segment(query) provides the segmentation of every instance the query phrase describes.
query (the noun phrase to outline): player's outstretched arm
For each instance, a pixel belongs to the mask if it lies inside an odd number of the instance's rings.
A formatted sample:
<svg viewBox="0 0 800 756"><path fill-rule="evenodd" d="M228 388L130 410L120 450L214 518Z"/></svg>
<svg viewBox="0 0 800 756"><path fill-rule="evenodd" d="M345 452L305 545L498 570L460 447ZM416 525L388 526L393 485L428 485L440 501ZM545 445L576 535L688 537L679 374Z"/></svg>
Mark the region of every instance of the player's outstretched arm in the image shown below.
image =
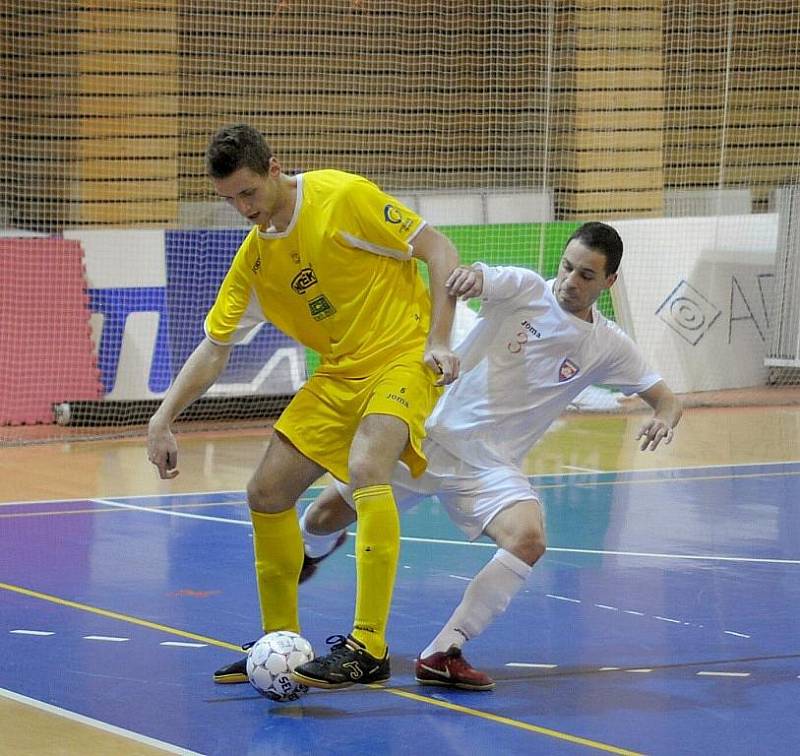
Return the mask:
<svg viewBox="0 0 800 756"><path fill-rule="evenodd" d="M178 476L177 457L177 444L171 429L172 422L182 411L203 394L214 383L225 367L232 347L228 345L217 345L205 337L187 360L169 389L158 409L149 422L147 448L149 461L156 465L161 479L169 479Z"/></svg>
<svg viewBox="0 0 800 756"><path fill-rule="evenodd" d="M682 406L680 401L672 392L664 381L660 381L638 395L654 409L654 415L642 425L636 438L643 440L639 449L654 451L663 440L665 444L671 443L673 436L673 430L680 420L682 413Z"/></svg>
<svg viewBox="0 0 800 756"><path fill-rule="evenodd" d="M459 359L450 347L450 335L455 309L455 298L448 291L445 284L450 274L458 264L458 253L449 239L432 227L427 225L415 238L413 244L413 255L426 263L428 268L432 303L431 325L424 359L429 366L442 374L436 385L446 385L455 380L459 373Z"/></svg>

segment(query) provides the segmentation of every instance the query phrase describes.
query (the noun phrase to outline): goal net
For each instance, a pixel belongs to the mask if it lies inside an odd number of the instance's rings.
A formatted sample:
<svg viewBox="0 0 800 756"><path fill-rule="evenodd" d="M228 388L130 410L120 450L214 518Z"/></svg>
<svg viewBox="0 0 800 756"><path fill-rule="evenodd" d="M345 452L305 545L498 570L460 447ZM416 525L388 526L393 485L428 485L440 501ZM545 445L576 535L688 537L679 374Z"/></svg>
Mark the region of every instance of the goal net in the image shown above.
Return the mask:
<svg viewBox="0 0 800 756"><path fill-rule="evenodd" d="M247 225L214 197L202 163L206 142L220 125L247 121L262 130L286 171L334 167L368 176L451 237L464 260L527 266L552 276L566 238L584 220L605 220L618 227L625 244L622 277L600 306L638 341L650 363L683 395L720 401L793 402L800 357L800 196L796 188L800 165L800 6L775 0L663 0L650 2L475 0L84 0L5 0L0 11L0 122L0 443L138 432L202 335L203 318ZM259 423L279 412L315 364L315 357L267 324L234 350L231 363L213 390L183 417L188 426ZM612 395L587 397L582 409L613 409L618 401ZM457 327L465 328L471 314L463 310Z"/></svg>

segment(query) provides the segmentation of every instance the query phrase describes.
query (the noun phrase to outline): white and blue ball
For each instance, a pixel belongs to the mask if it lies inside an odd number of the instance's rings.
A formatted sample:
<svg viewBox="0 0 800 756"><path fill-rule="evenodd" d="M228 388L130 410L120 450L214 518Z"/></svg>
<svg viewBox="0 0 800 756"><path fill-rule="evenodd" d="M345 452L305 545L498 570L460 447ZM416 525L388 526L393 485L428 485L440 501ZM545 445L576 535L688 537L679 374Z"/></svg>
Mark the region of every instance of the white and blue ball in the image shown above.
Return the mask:
<svg viewBox="0 0 800 756"><path fill-rule="evenodd" d="M311 644L299 634L289 631L276 631L264 635L249 649L246 668L249 681L261 695L278 702L294 701L307 692L307 687L292 680L290 673L298 666L314 659L314 654Z"/></svg>

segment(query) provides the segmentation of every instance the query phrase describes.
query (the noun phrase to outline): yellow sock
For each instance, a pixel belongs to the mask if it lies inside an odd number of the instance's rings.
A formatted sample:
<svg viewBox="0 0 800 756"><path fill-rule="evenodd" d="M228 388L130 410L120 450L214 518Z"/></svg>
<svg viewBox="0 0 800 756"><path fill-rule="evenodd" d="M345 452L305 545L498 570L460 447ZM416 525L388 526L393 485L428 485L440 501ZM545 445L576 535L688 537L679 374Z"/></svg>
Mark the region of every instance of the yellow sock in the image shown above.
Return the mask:
<svg viewBox="0 0 800 756"><path fill-rule="evenodd" d="M272 514L250 511L253 528L255 563L263 630L267 633L278 630L287 630L299 632L298 601L298 581L303 561L303 545L297 515L294 507L283 512Z"/></svg>
<svg viewBox="0 0 800 756"><path fill-rule="evenodd" d="M399 554L400 533L398 512L390 485L376 485L356 489L353 493L358 519L355 548L356 552L357 586L354 627L352 635L363 644L371 655L382 658L386 650L385 636Z"/></svg>

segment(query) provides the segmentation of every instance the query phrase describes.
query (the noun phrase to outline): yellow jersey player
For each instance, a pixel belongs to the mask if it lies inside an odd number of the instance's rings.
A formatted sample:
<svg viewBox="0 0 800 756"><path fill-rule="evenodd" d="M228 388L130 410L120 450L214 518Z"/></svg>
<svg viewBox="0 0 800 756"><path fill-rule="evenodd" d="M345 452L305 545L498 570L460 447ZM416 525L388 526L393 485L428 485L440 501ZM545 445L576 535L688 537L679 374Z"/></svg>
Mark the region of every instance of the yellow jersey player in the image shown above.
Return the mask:
<svg viewBox="0 0 800 756"><path fill-rule="evenodd" d="M148 457L165 480L177 476L177 444L170 427L174 419L213 384L226 365L231 349L265 319L320 354L321 364L279 417L263 457L248 483L247 494L253 526L256 571L263 631L299 630L297 581L305 557L294 503L326 470L351 487L360 521L356 541L356 606L352 633L335 637L329 653L302 667L306 684L329 689L387 680L391 669L385 637L399 550L399 519L389 480L399 458L417 475L427 466L422 447L425 421L444 386L457 378L460 363L448 344L456 299L448 294L444 283L459 261L454 245L420 217L363 177L334 170L313 171L293 176L285 174L259 130L241 123L217 131L206 152L207 169L216 192L255 225L237 252L205 322L205 337L187 360L148 425ZM245 659L216 671L218 683L246 680ZM428 264L430 295L419 273L417 258Z"/></svg>

